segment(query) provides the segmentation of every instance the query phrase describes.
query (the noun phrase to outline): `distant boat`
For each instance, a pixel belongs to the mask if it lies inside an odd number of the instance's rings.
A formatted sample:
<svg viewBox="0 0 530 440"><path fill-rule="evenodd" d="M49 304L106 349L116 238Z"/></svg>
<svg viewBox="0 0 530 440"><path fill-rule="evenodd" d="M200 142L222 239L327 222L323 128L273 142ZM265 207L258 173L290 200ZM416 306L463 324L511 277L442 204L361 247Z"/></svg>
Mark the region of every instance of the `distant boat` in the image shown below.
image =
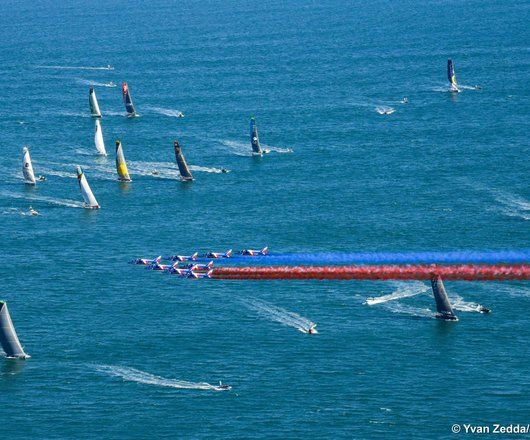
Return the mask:
<svg viewBox="0 0 530 440"><path fill-rule="evenodd" d="M0 300L0 344L8 358L18 358L25 359L31 357L25 353L21 345L12 322L7 306L6 302Z"/></svg>
<svg viewBox="0 0 530 440"><path fill-rule="evenodd" d="M129 182L132 180L129 175L124 155L122 145L120 140L116 140L116 164L117 172L119 177L118 180L125 182Z"/></svg>
<svg viewBox="0 0 530 440"><path fill-rule="evenodd" d="M458 87L453 63L451 59L449 59L447 63L447 69L448 79L450 83L450 92L458 93L460 90Z"/></svg>
<svg viewBox="0 0 530 440"><path fill-rule="evenodd" d="M98 103L94 87L91 86L89 90L89 100L90 110L92 117L94 117L101 118L102 116Z"/></svg>
<svg viewBox="0 0 530 440"><path fill-rule="evenodd" d="M23 165L22 169L24 177L25 183L31 185L36 185L36 181L31 161L29 150L27 147L23 147Z"/></svg>
<svg viewBox="0 0 530 440"><path fill-rule="evenodd" d="M257 127L255 118L251 116L250 123L250 131L251 145L253 152L253 154L261 155L263 154L263 150L262 150L260 145Z"/></svg>
<svg viewBox="0 0 530 440"><path fill-rule="evenodd" d="M129 117L133 117L137 115L134 107L130 93L128 86L126 82L125 81L122 85L122 89L123 99L126 110Z"/></svg>
<svg viewBox="0 0 530 440"><path fill-rule="evenodd" d="M193 177L190 171L180 146L178 140L174 140L174 149L177 163L182 180L187 181L192 181Z"/></svg>
<svg viewBox="0 0 530 440"><path fill-rule="evenodd" d="M107 152L106 151L102 133L101 124L99 119L95 119L95 136L94 140L95 142L95 146L99 154L107 156Z"/></svg>
<svg viewBox="0 0 530 440"><path fill-rule="evenodd" d="M100 207L89 185L82 169L79 165L76 168L78 181L82 194L85 203L85 207L89 209L99 209Z"/></svg>

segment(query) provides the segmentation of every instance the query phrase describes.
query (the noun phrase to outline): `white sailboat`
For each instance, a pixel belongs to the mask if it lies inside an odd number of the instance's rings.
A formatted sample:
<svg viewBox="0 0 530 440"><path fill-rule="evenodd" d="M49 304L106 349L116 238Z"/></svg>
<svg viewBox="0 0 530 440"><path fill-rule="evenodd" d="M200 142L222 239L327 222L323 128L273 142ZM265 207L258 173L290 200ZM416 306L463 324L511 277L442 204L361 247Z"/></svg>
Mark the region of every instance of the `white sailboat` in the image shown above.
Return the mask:
<svg viewBox="0 0 530 440"><path fill-rule="evenodd" d="M101 118L102 116L98 103L94 87L91 86L89 92L89 101L90 109L92 117L94 117Z"/></svg>
<svg viewBox="0 0 530 440"><path fill-rule="evenodd" d="M36 181L31 161L29 150L27 147L23 147L23 165L22 169L24 177L25 183L28 184L32 185L36 185Z"/></svg>
<svg viewBox="0 0 530 440"><path fill-rule="evenodd" d="M95 146L99 154L106 156L107 156L107 152L106 151L102 133L101 124L99 119L95 119L95 136L94 140L95 142Z"/></svg>
<svg viewBox="0 0 530 440"><path fill-rule="evenodd" d="M8 358L15 358L26 359L30 357L30 356L26 354L19 340L11 319L6 302L0 300L0 345Z"/></svg>
<svg viewBox="0 0 530 440"><path fill-rule="evenodd" d="M76 168L78 181L82 194L85 203L85 207L89 209L99 209L100 207L90 187L82 169L79 165Z"/></svg>

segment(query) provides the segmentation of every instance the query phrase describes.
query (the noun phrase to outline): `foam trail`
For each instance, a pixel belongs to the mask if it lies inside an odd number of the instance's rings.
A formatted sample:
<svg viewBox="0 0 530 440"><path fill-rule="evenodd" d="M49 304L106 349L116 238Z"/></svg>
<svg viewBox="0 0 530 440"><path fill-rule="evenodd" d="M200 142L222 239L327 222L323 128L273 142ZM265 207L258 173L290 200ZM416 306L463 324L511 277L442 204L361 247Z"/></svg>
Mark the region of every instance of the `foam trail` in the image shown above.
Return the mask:
<svg viewBox="0 0 530 440"><path fill-rule="evenodd" d="M150 106L144 106L145 108L146 109L165 116L172 117L180 118L184 117L184 113L182 111L174 109L168 109L160 107Z"/></svg>
<svg viewBox="0 0 530 440"><path fill-rule="evenodd" d="M132 175L150 176L153 177L163 179L179 180L180 176L176 167L175 163L165 162L158 162L136 161L128 161L128 167ZM154 171L158 174L153 174Z"/></svg>
<svg viewBox="0 0 530 440"><path fill-rule="evenodd" d="M476 86L471 86L459 84L458 86L460 89L467 90L480 90L481 88L480 86L474 85Z"/></svg>
<svg viewBox="0 0 530 440"><path fill-rule="evenodd" d="M206 167L194 165L190 165L189 168L193 171L211 173L222 173L222 170L218 168L212 167Z"/></svg>
<svg viewBox="0 0 530 440"><path fill-rule="evenodd" d="M419 294L423 293L429 290L429 287L423 283L419 282L415 282L409 283L401 282L403 283L396 283L398 286L397 290L396 290L390 294L384 295L379 297L375 297L366 299L365 304L369 305L373 305L404 298L415 296Z"/></svg>
<svg viewBox="0 0 530 440"><path fill-rule="evenodd" d="M204 382L191 382L160 377L134 368L108 365L100 365L96 367L97 371L104 372L111 376L121 378L126 381L130 381L149 385L153 385L161 387L166 387L178 389L186 389L207 390L220 391L221 387Z"/></svg>
<svg viewBox="0 0 530 440"><path fill-rule="evenodd" d="M381 115L387 115L391 114L395 112L395 109L391 107L387 106L377 106L375 109L377 113L378 113Z"/></svg>
<svg viewBox="0 0 530 440"><path fill-rule="evenodd" d="M253 156L252 151L248 143L239 142L227 140L221 140L221 144L222 144L230 149L232 153L233 153L239 156L247 156L245 157Z"/></svg>
<svg viewBox="0 0 530 440"><path fill-rule="evenodd" d="M92 86L105 87L107 87L112 88L117 86L114 82L106 82L106 83L89 80L78 78L77 81L80 84Z"/></svg>
<svg viewBox="0 0 530 440"><path fill-rule="evenodd" d="M272 146L263 145L264 150L269 150L269 151L278 153L283 154L293 153L293 149L291 148L276 147Z"/></svg>
<svg viewBox="0 0 530 440"><path fill-rule="evenodd" d="M80 117L87 118L91 118L93 117L89 114L91 113L81 112L76 112L62 111L57 113L58 116L73 117ZM108 114L107 111L106 114Z"/></svg>
<svg viewBox="0 0 530 440"><path fill-rule="evenodd" d="M99 67L100 66L69 66L49 65L37 65L36 68L50 69L67 70L114 70L114 67L110 66L111 65Z"/></svg>
<svg viewBox="0 0 530 440"><path fill-rule="evenodd" d="M516 217L521 218L525 220L530 220L530 202L522 197L499 190L490 190L496 201L502 205L501 212L505 215L511 217Z"/></svg>
<svg viewBox="0 0 530 440"><path fill-rule="evenodd" d="M402 314L415 317L426 318L430 318L435 319L435 315L430 309L426 308L420 308L406 305L399 303L387 303L382 306L393 313Z"/></svg>
<svg viewBox="0 0 530 440"><path fill-rule="evenodd" d="M51 175L66 178L72 178L76 179L77 177L74 173L63 171L51 169L43 167L40 167L41 174L45 176L49 176Z"/></svg>
<svg viewBox="0 0 530 440"><path fill-rule="evenodd" d="M295 313L259 300L243 301L243 303L249 308L257 312L261 315L271 320L287 326L292 327L304 332L311 328L313 328L317 325L310 320Z"/></svg>
<svg viewBox="0 0 530 440"><path fill-rule="evenodd" d="M36 195L28 195L18 194L2 191L1 190L0 196L11 198L22 199L32 202L43 202L54 205L70 207L75 208L84 208L83 203L74 200L64 199L58 199L44 196Z"/></svg>
<svg viewBox="0 0 530 440"><path fill-rule="evenodd" d="M483 306L480 304L473 302L469 302L464 300L460 295L453 293L449 294L450 299L453 309L465 312L475 312L480 313Z"/></svg>
<svg viewBox="0 0 530 440"><path fill-rule="evenodd" d="M522 249L520 250L511 250L453 251L433 251L411 252L368 252L336 253L328 252L306 253L272 253L265 256L258 256L245 260L245 265L303 264L313 264L317 265L330 264L444 264L460 264L473 263L496 264L502 263L513 264L530 262L530 249ZM242 260L235 255L233 261Z"/></svg>

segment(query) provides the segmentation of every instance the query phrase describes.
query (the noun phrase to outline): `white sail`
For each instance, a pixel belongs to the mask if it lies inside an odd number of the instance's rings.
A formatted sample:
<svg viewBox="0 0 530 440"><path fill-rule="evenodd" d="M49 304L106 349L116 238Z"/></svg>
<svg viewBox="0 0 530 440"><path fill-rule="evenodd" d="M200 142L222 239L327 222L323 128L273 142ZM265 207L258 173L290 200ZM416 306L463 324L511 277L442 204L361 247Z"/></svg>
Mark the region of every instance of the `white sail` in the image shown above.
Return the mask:
<svg viewBox="0 0 530 440"><path fill-rule="evenodd" d="M99 154L103 155L107 155L103 138L101 126L100 121L99 119L96 119L95 124L95 137L94 139L96 148Z"/></svg>
<svg viewBox="0 0 530 440"><path fill-rule="evenodd" d="M34 185L36 184L36 180L35 178L33 169L29 152L29 150L27 147L23 147L23 165L22 169L25 181L25 183L29 184Z"/></svg>
<svg viewBox="0 0 530 440"><path fill-rule="evenodd" d="M91 114L94 118L95 117L101 118L101 112L98 103L94 87L90 87L89 94L89 102Z"/></svg>
<svg viewBox="0 0 530 440"><path fill-rule="evenodd" d="M25 359L29 357L24 351L21 345L12 322L6 303L4 301L0 301L0 345L9 358L18 358Z"/></svg>
<svg viewBox="0 0 530 440"><path fill-rule="evenodd" d="M89 185L82 169L80 166L77 166L77 176L84 201L87 208L94 209L99 209L100 207Z"/></svg>

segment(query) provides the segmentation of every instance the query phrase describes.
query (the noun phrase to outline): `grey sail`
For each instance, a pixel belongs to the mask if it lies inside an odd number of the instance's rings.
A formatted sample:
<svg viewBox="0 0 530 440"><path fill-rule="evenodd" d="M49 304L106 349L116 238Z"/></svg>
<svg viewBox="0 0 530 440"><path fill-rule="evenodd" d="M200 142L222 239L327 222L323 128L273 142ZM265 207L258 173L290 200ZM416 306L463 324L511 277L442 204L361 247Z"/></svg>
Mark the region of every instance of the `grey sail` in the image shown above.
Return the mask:
<svg viewBox="0 0 530 440"><path fill-rule="evenodd" d="M102 118L101 117L101 112L98 103L94 87L91 86L89 90L89 102L90 110L92 117Z"/></svg>
<svg viewBox="0 0 530 440"><path fill-rule="evenodd" d="M458 320L457 316L454 313L442 280L440 275L433 275L431 278L431 283L437 311L436 317L440 319L447 320Z"/></svg>
<svg viewBox="0 0 530 440"><path fill-rule="evenodd" d="M8 358L20 358L24 359L29 357L24 351L19 341L8 310L6 302L0 301L0 343Z"/></svg>
<svg viewBox="0 0 530 440"><path fill-rule="evenodd" d="M176 140L174 143L174 148L175 152L176 160L182 180L187 181L192 181L193 177L190 171L185 159L178 141Z"/></svg>

